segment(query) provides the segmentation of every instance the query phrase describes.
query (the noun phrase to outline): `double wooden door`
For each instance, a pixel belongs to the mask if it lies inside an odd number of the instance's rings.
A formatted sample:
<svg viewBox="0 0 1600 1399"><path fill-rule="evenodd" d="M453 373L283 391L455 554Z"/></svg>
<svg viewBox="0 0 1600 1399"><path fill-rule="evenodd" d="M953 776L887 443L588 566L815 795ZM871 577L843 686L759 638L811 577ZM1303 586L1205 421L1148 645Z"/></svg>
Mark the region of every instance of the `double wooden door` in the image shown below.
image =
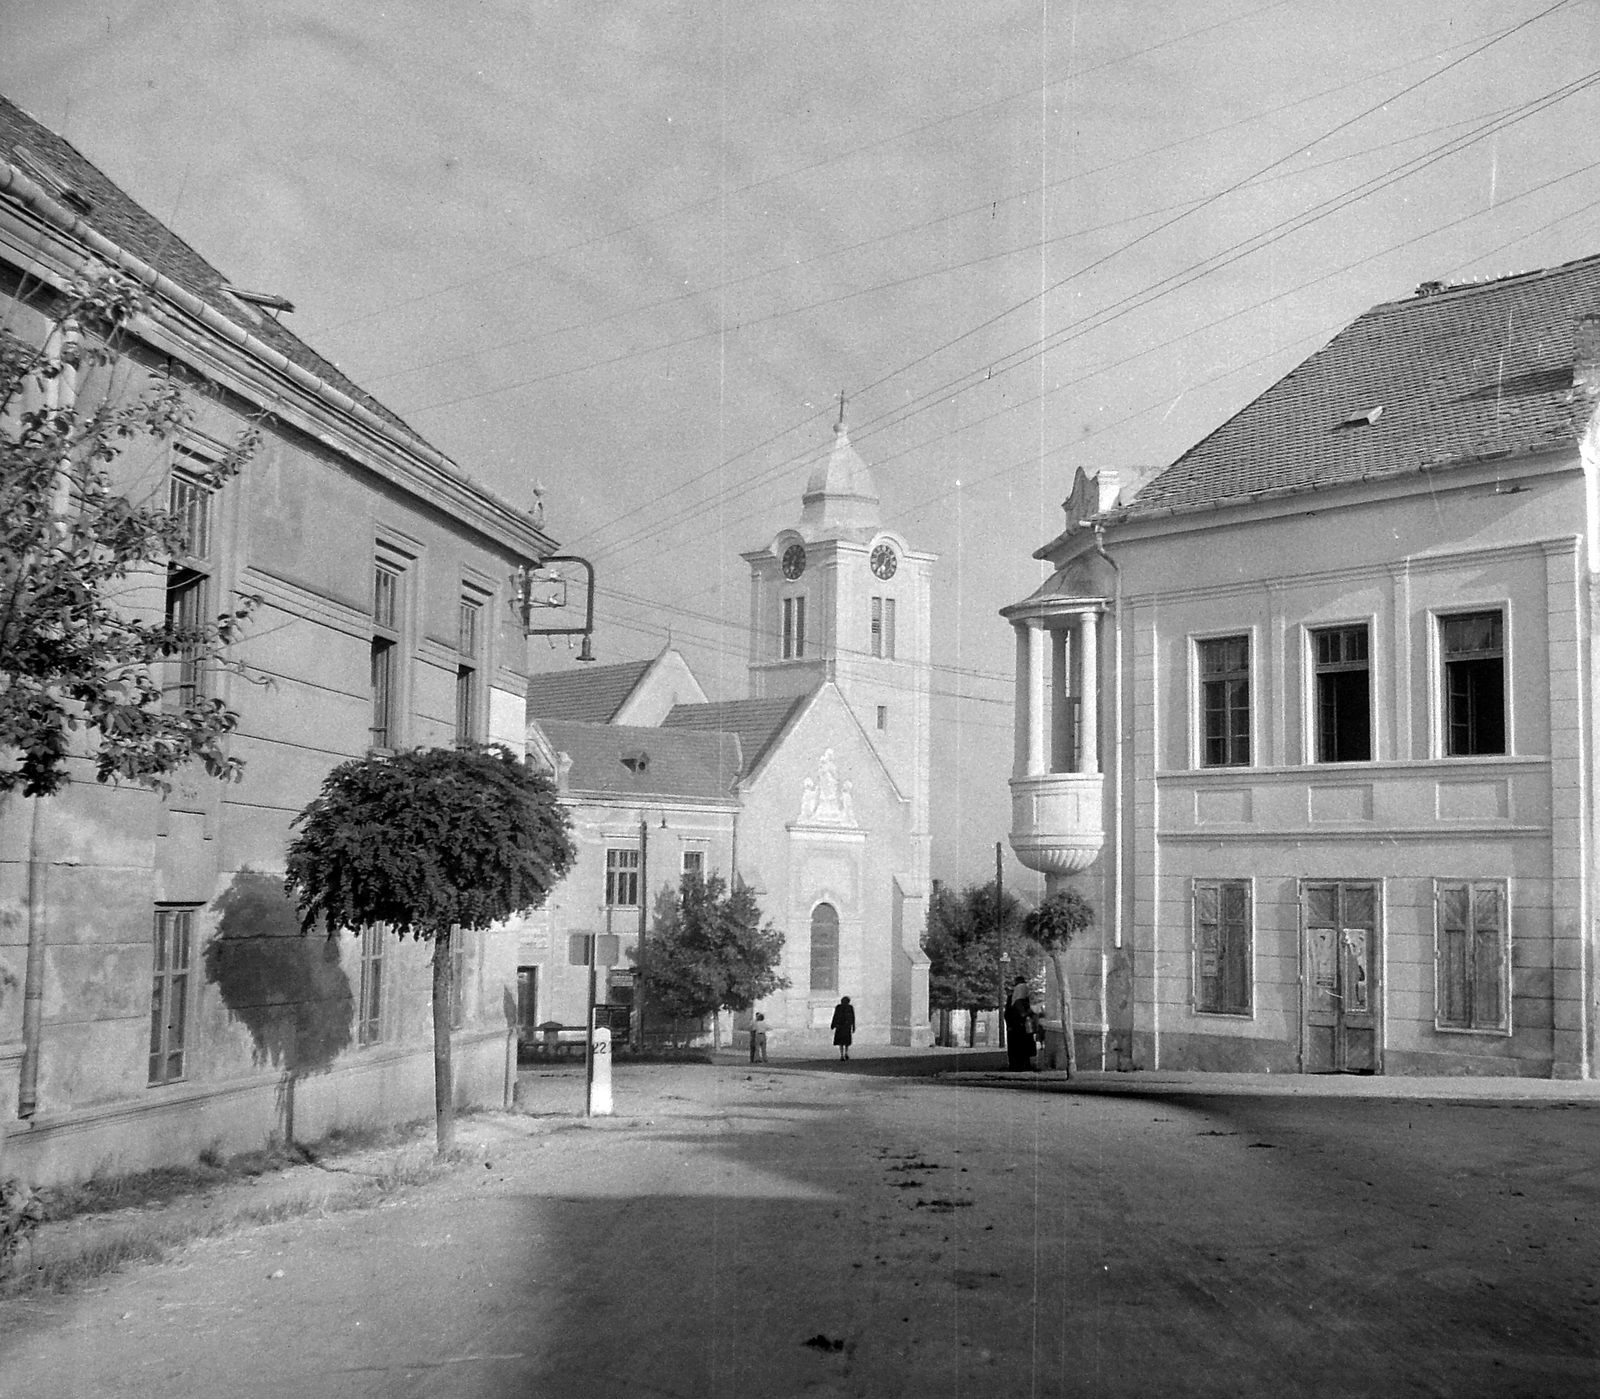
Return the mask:
<svg viewBox="0 0 1600 1399"><path fill-rule="evenodd" d="M1301 884L1303 1017L1302 1068L1304 1072L1376 1073L1381 1071L1381 903L1379 883L1360 881L1306 881Z"/></svg>

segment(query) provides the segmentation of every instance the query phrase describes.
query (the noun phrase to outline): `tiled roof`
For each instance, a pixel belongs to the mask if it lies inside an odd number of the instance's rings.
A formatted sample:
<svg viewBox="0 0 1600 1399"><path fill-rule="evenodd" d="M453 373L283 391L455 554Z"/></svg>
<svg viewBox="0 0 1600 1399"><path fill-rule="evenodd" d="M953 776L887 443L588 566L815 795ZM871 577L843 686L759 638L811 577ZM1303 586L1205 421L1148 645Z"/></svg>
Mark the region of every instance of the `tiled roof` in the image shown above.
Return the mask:
<svg viewBox="0 0 1600 1399"><path fill-rule="evenodd" d="M800 709L812 697L808 694L794 697L740 700L674 706L664 721L667 728L710 730L732 733L738 736L744 756L744 775L754 771Z"/></svg>
<svg viewBox="0 0 1600 1399"><path fill-rule="evenodd" d="M542 723L547 720L563 720L602 724L610 722L653 663L653 659L600 666L586 665L580 668L535 675L530 679L527 703L527 714Z"/></svg>
<svg viewBox="0 0 1600 1399"><path fill-rule="evenodd" d="M1135 517L1167 510L1212 505L1269 491L1312 489L1470 459L1538 451L1574 442L1576 430L1568 397L1572 387L1575 319L1600 313L1600 255L1554 268L1437 290L1373 307L1300 366L1152 479L1120 513Z"/></svg>
<svg viewBox="0 0 1600 1399"><path fill-rule="evenodd" d="M229 281L177 235L139 205L69 143L5 98L0 96L0 157L40 184L52 199L58 193L34 176L39 165L89 202L86 210L74 207L73 212L101 235L149 265L325 383L339 390L418 442L426 442L400 418L353 383L271 316L244 308L223 290Z"/></svg>
<svg viewBox="0 0 1600 1399"><path fill-rule="evenodd" d="M740 773L741 755L738 737L730 732L707 732L563 721L539 722L553 750L566 753L572 760L567 786L573 792L623 796L662 797L735 803L731 790Z"/></svg>

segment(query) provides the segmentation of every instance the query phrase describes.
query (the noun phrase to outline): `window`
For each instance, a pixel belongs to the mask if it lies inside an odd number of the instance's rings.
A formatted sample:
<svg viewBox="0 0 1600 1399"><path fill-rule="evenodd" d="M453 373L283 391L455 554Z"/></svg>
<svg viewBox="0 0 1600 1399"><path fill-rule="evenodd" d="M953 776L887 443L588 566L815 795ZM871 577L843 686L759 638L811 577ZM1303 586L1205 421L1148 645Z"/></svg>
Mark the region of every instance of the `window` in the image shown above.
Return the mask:
<svg viewBox="0 0 1600 1399"><path fill-rule="evenodd" d="M362 1046L377 1044L381 1039L383 996L383 966L387 930L381 925L368 925L361 932L359 995L357 1013L357 1043Z"/></svg>
<svg viewBox="0 0 1600 1399"><path fill-rule="evenodd" d="M459 1029L464 1022L465 994L467 971L467 932L456 926L450 933L450 946L449 950L451 971L449 1024L452 1029Z"/></svg>
<svg viewBox="0 0 1600 1399"><path fill-rule="evenodd" d="M186 1069L186 1033L193 945L194 908L164 908L155 910L154 949L148 1082L153 1085L183 1079Z"/></svg>
<svg viewBox="0 0 1600 1399"><path fill-rule="evenodd" d="M1194 1009L1205 1013L1250 1016L1252 1009L1251 887L1247 880L1196 881L1194 888Z"/></svg>
<svg viewBox="0 0 1600 1399"><path fill-rule="evenodd" d="M402 619L401 574L395 567L379 560L374 569L371 653L372 719L370 732L372 748L387 749L396 746L399 696L400 623Z"/></svg>
<svg viewBox="0 0 1600 1399"><path fill-rule="evenodd" d="M874 596L871 600L871 655L876 658L894 659L896 652L896 599Z"/></svg>
<svg viewBox="0 0 1600 1399"><path fill-rule="evenodd" d="M165 597L165 624L169 637L165 650L170 659L167 680L163 687L163 706L174 711L182 711L192 706L203 694L202 648L197 632L205 625L207 578L205 574L175 563L169 563Z"/></svg>
<svg viewBox="0 0 1600 1399"><path fill-rule="evenodd" d="M1241 635L1200 641L1199 660L1202 717L1202 764L1206 766L1239 766L1251 763L1250 722L1249 637Z"/></svg>
<svg viewBox="0 0 1600 1399"><path fill-rule="evenodd" d="M1445 754L1452 756L1500 754L1506 753L1503 620L1500 610L1443 616L1438 619L1443 674Z"/></svg>
<svg viewBox="0 0 1600 1399"><path fill-rule="evenodd" d="M1509 947L1506 885L1497 881L1439 881L1436 885L1436 1026L1441 1030L1507 1031Z"/></svg>
<svg viewBox="0 0 1600 1399"><path fill-rule="evenodd" d="M636 849L607 849L606 867L605 903L609 907L639 907L639 890L640 852Z"/></svg>
<svg viewBox="0 0 1600 1399"><path fill-rule="evenodd" d="M1368 628L1365 624L1313 631L1317 750L1317 762L1359 762L1371 760L1370 674Z"/></svg>
<svg viewBox="0 0 1600 1399"><path fill-rule="evenodd" d="M483 608L482 603L475 597L462 598L459 609L458 634L458 663L456 689L456 741L463 744L475 742L480 738L480 654Z"/></svg>
<svg viewBox="0 0 1600 1399"><path fill-rule="evenodd" d="M806 600L803 596L783 599L782 650L782 659L801 659L805 654L806 610Z"/></svg>
<svg viewBox="0 0 1600 1399"><path fill-rule="evenodd" d="M682 857L682 873L687 876L691 875L702 880L705 874L705 852L701 850L684 850Z"/></svg>
<svg viewBox="0 0 1600 1399"><path fill-rule="evenodd" d="M839 923L837 912L831 904L818 904L811 917L810 988L812 993L837 991L838 987Z"/></svg>
<svg viewBox="0 0 1600 1399"><path fill-rule="evenodd" d="M200 479L176 469L169 479L168 510L181 527L184 536L181 556L168 562L164 614L169 640L164 653L171 658L163 689L163 707L176 711L187 709L203 696L202 648L196 633L205 625L209 579L212 491Z"/></svg>
<svg viewBox="0 0 1600 1399"><path fill-rule="evenodd" d="M876 707L876 726L879 731L886 731L888 727L888 719L889 715L888 706L884 705L880 705Z"/></svg>

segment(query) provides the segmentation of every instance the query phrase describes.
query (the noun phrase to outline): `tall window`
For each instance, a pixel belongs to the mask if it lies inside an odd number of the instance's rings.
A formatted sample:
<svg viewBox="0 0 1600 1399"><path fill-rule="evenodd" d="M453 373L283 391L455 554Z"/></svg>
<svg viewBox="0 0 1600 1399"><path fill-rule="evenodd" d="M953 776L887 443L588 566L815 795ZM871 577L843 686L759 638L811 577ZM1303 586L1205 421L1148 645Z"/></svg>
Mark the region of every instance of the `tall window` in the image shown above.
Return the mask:
<svg viewBox="0 0 1600 1399"><path fill-rule="evenodd" d="M362 930L360 952L360 978L357 1014L357 1042L363 1046L375 1044L381 1040L384 981L383 977L386 934L384 925L369 925Z"/></svg>
<svg viewBox="0 0 1600 1399"><path fill-rule="evenodd" d="M782 659L801 659L805 653L806 627L806 599L802 596L783 599L782 620Z"/></svg>
<svg viewBox="0 0 1600 1399"><path fill-rule="evenodd" d="M475 742L481 736L479 731L480 687L479 680L483 606L476 598L466 597L460 602L458 626L458 663L456 689L456 742L461 743Z"/></svg>
<svg viewBox="0 0 1600 1399"><path fill-rule="evenodd" d="M1509 947L1506 888L1500 881L1439 881L1436 886L1436 1024L1439 1029L1503 1031L1508 1027Z"/></svg>
<svg viewBox="0 0 1600 1399"><path fill-rule="evenodd" d="M401 573L394 567L379 560L374 568L371 652L372 717L371 728L371 747L382 749L393 748L397 740L401 607Z"/></svg>
<svg viewBox="0 0 1600 1399"><path fill-rule="evenodd" d="M1506 753L1503 618L1499 610L1441 616L1438 620L1443 674L1445 753L1452 756Z"/></svg>
<svg viewBox="0 0 1600 1399"><path fill-rule="evenodd" d="M176 711L190 707L203 693L201 650L195 634L205 623L210 576L212 491L200 480L181 471L174 471L169 480L168 510L182 528L184 538L180 554L168 562L165 596L165 623L170 639L165 652L171 658L163 690L165 706Z"/></svg>
<svg viewBox="0 0 1600 1399"><path fill-rule="evenodd" d="M639 886L640 853L637 849L616 848L607 850L605 900L607 907L637 908L640 902Z"/></svg>
<svg viewBox="0 0 1600 1399"><path fill-rule="evenodd" d="M1250 718L1249 637L1243 635L1200 641L1199 658L1202 722L1202 763L1206 766L1250 765L1251 759Z"/></svg>
<svg viewBox="0 0 1600 1399"><path fill-rule="evenodd" d="M183 1079L186 1071L186 1035L193 947L194 908L162 908L155 912L148 1083L159 1084Z"/></svg>
<svg viewBox="0 0 1600 1399"><path fill-rule="evenodd" d="M810 979L810 992L832 992L838 990L839 924L837 911L830 903L818 904L811 917Z"/></svg>
<svg viewBox="0 0 1600 1399"><path fill-rule="evenodd" d="M1198 1011L1217 1014L1251 1015L1252 985L1251 889L1248 880L1201 881L1194 884L1195 1007Z"/></svg>
<svg viewBox="0 0 1600 1399"><path fill-rule="evenodd" d="M875 596L871 600L871 655L876 658L894 659L896 654L896 598Z"/></svg>
<svg viewBox="0 0 1600 1399"><path fill-rule="evenodd" d="M1358 762L1371 760L1370 680L1368 627L1363 625L1316 630L1312 635L1314 651L1317 749L1318 762Z"/></svg>
<svg viewBox="0 0 1600 1399"><path fill-rule="evenodd" d="M703 879L705 874L705 850L684 850L682 857L682 873Z"/></svg>

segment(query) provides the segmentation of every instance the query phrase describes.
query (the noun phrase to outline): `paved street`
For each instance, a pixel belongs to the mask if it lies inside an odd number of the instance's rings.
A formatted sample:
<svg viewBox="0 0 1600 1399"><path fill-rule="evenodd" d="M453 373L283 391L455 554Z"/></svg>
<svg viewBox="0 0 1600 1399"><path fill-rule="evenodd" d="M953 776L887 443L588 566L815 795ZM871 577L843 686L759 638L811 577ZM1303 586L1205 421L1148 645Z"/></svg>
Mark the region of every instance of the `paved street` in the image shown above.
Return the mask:
<svg viewBox="0 0 1600 1399"><path fill-rule="evenodd" d="M903 1076L929 1061L887 1057L850 1064L620 1068L616 1119L589 1126L574 1116L581 1080L570 1071L527 1081L529 1116L475 1119L467 1134L481 1160L380 1208L288 1222L197 1245L167 1264L128 1270L79 1295L0 1307L0 1392L31 1395L556 1395L693 1397L1056 1395L1600 1395L1600 1101L1587 1085L1531 1085L1532 1097L1453 1100L1399 1096L1418 1088L1350 1081L1220 1081L1223 1093L1178 1080L1086 1078L1070 1093L990 1074L960 1082Z"/></svg>

